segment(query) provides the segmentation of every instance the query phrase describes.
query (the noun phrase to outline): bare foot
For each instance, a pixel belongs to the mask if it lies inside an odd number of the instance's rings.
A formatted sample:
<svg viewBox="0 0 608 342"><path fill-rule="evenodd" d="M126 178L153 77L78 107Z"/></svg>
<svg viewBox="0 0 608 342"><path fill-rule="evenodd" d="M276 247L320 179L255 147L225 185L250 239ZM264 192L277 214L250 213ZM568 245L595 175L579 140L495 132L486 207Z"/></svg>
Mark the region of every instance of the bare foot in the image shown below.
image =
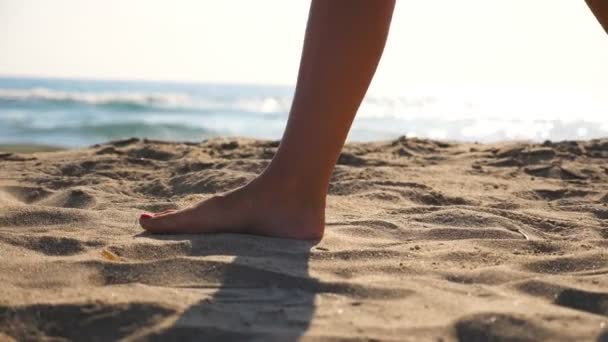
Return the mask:
<svg viewBox="0 0 608 342"><path fill-rule="evenodd" d="M314 240L319 239L323 236L324 226L324 195L312 201L310 196L303 196L296 191L290 191L275 184L269 184L258 178L245 186L223 195L218 195L185 209L154 214L142 214L139 221L144 229L153 233L242 233L284 238L307 240Z"/></svg>

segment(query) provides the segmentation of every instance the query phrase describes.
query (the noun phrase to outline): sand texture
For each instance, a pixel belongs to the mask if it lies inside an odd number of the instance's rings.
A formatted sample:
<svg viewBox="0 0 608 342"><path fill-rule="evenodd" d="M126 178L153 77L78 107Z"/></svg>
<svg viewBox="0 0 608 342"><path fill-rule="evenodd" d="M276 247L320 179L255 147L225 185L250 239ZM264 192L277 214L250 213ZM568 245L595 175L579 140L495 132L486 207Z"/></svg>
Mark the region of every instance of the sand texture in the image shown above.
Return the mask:
<svg viewBox="0 0 608 342"><path fill-rule="evenodd" d="M0 340L197 340L289 341L293 340L468 341L608 341L608 140L550 143L461 144L402 138L392 141L348 145L340 157L329 190L326 236L319 244L243 235L148 235L139 228L136 219L140 212L177 208L248 182L268 164L279 143L241 139L214 139L199 144L170 143L131 139L75 150L27 154L0 152Z"/></svg>

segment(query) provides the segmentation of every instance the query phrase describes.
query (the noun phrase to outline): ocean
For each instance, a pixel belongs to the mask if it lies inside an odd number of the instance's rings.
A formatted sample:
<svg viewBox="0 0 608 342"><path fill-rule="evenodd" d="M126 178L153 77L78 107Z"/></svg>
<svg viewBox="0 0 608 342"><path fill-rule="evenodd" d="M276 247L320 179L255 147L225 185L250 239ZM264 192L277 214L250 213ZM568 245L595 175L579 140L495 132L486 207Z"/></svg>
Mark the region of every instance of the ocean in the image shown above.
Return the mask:
<svg viewBox="0 0 608 342"><path fill-rule="evenodd" d="M216 136L237 136L270 139L280 139L291 103L294 87L265 85L125 81L2 77L0 81L0 144L40 144L70 147L80 147L115 139L134 137L179 141L197 141ZM406 89L378 95L370 94L365 98L348 137L349 142L390 139L403 135L446 140L487 142L512 139L541 141L545 140L588 139L608 136L608 89L539 89L512 87L456 88L427 88Z"/></svg>

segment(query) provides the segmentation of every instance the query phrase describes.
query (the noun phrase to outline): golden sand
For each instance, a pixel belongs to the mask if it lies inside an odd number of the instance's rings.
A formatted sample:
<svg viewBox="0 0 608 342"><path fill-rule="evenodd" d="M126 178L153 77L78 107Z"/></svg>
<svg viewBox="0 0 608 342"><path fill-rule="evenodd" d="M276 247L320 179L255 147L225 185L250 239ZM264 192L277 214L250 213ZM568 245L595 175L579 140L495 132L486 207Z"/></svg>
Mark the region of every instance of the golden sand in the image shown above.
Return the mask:
<svg viewBox="0 0 608 342"><path fill-rule="evenodd" d="M151 235L143 232L136 221L140 212L178 208L246 183L262 170L276 151L277 142L236 139L214 139L198 144L169 143L129 139L83 149L27 154L0 152L0 339L30 340L57 338L80 340L275 340L393 340L397 341L574 340L604 341L608 339L608 140L554 143L461 144L402 138L393 141L347 145L341 156L329 189L326 236L319 244L244 235Z"/></svg>

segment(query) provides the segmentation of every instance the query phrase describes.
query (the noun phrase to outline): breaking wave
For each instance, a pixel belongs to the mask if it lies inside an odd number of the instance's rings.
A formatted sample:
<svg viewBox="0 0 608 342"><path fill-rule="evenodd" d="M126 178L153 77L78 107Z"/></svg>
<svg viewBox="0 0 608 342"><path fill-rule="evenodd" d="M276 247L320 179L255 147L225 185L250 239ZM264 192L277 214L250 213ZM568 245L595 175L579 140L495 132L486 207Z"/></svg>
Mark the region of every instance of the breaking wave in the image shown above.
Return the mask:
<svg viewBox="0 0 608 342"><path fill-rule="evenodd" d="M270 97L215 98L201 99L186 93L160 92L91 92L63 91L44 88L18 89L0 89L0 104L27 107L35 106L36 107L45 106L65 108L67 106L80 106L101 107L107 110L132 111L208 111L213 110L267 113L287 112L290 104L290 98Z"/></svg>

